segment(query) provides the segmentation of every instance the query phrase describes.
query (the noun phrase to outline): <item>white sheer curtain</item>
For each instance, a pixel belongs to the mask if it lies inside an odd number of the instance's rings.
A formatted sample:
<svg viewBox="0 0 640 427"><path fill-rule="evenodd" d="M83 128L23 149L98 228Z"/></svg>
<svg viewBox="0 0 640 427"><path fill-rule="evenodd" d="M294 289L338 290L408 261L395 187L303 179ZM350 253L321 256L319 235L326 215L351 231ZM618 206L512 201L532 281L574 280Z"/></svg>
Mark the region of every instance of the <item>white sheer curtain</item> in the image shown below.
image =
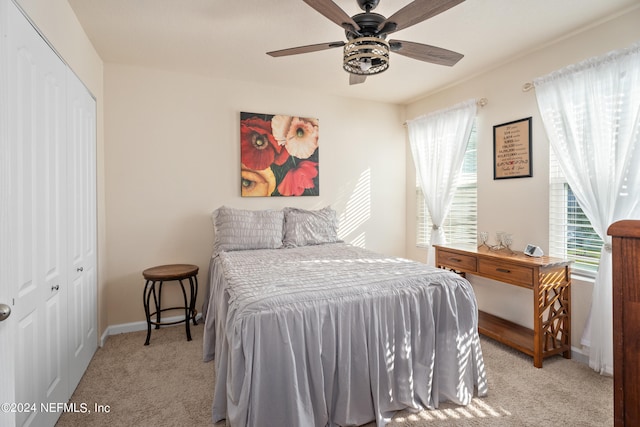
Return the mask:
<svg viewBox="0 0 640 427"><path fill-rule="evenodd" d="M614 52L570 66L534 81L538 105L549 140L563 172L581 207L605 245L602 250L599 268L594 285L589 325L582 341L590 345L589 365L596 371L609 374L613 372L612 279L611 239L606 235L608 226L617 220L640 217L640 43L630 48Z"/></svg>
<svg viewBox="0 0 640 427"><path fill-rule="evenodd" d="M477 109L476 100L469 100L444 110L438 111L407 121L408 127L409 139L417 175L433 225L430 241L431 245L446 243L446 237L442 228L443 223L447 215L455 190ZM428 252L427 263L435 266L435 258L434 251L430 248Z"/></svg>

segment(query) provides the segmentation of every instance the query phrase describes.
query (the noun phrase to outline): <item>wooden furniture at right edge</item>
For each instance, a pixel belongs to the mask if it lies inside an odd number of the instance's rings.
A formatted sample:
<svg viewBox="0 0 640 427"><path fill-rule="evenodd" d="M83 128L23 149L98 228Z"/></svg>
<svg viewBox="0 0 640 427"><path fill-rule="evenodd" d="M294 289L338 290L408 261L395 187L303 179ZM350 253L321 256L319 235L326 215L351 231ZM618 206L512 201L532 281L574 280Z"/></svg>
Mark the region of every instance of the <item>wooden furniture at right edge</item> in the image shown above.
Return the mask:
<svg viewBox="0 0 640 427"><path fill-rule="evenodd" d="M614 365L614 423L615 427L628 426L640 426L640 220L624 220L612 224L608 230L608 234L612 236L613 275L613 343Z"/></svg>

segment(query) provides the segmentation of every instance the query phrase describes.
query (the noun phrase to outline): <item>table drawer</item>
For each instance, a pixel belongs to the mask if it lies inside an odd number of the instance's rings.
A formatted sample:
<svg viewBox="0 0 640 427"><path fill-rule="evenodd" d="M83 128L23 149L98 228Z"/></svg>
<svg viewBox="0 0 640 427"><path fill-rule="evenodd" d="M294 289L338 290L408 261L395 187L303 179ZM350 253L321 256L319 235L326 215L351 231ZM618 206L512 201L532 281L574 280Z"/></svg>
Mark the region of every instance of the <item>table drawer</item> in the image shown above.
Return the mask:
<svg viewBox="0 0 640 427"><path fill-rule="evenodd" d="M470 272L477 272L476 257L472 256L463 255L455 252L451 252L443 250L439 250L438 253L436 263L439 266L445 266L452 269L459 271Z"/></svg>
<svg viewBox="0 0 640 427"><path fill-rule="evenodd" d="M497 262L485 259L480 259L478 263L478 272L484 276L492 278L496 280L523 286L533 287L533 268L510 264L503 261Z"/></svg>

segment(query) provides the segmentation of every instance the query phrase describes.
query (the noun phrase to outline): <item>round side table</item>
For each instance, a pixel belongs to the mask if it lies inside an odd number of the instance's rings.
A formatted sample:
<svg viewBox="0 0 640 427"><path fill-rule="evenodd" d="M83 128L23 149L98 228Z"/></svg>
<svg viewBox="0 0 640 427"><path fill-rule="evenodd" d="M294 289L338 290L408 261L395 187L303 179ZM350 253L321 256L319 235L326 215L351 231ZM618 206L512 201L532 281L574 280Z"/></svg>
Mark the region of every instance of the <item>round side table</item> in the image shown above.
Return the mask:
<svg viewBox="0 0 640 427"><path fill-rule="evenodd" d="M146 280L143 296L143 302L145 311L147 326L147 335L144 345L149 345L152 325L157 329L162 325L172 325L184 322L186 329L187 340L191 342L190 324L192 319L194 325L197 325L196 316L197 312L195 308L198 286L197 280L198 266L189 264L172 264L149 268L143 271L143 276ZM161 296L163 283L174 281L179 282L182 292L184 300L184 306L179 306L164 308L161 307ZM161 322L161 313L165 311L183 309L185 314L183 319L172 322ZM190 292L189 298L188 298L183 280L188 280ZM155 311L151 313L150 300L153 295ZM154 315L156 320L151 320Z"/></svg>

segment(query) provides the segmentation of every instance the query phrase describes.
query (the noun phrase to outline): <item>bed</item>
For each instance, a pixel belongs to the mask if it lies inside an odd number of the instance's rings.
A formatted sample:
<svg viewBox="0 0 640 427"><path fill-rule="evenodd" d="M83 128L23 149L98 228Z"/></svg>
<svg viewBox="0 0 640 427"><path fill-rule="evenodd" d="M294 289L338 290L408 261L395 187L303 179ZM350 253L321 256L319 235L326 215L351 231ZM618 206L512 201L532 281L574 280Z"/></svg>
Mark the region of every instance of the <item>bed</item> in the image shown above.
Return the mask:
<svg viewBox="0 0 640 427"><path fill-rule="evenodd" d="M232 426L354 426L374 421L383 427L397 410L435 408L444 400L466 406L475 395L486 395L486 381L477 327L477 306L470 283L456 274L404 259L385 256L338 241L335 211L329 208L316 211L288 208L278 211L250 211L221 207L213 215L216 237L203 310L205 317L203 352L205 362L215 360L216 376L212 417L214 422L224 419Z"/></svg>

